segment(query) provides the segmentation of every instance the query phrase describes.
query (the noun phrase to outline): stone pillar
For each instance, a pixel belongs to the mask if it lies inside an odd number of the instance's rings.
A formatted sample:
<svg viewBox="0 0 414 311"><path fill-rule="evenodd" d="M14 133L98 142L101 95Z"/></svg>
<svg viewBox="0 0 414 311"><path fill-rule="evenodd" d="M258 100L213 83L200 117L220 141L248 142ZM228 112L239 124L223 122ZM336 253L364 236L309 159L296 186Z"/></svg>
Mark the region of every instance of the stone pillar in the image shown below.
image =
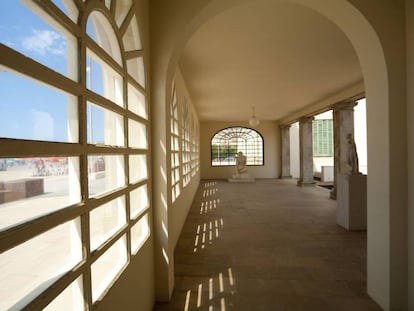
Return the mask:
<svg viewBox="0 0 414 311"><path fill-rule="evenodd" d="M290 126L292 125L283 125L285 126L280 126L281 140L281 156L282 172L281 177L282 179L291 178L290 163Z"/></svg>
<svg viewBox="0 0 414 311"><path fill-rule="evenodd" d="M333 110L333 120L334 142L334 186L330 194L330 198L336 199L337 195L337 182L339 174L346 174L350 173L350 169L348 164L348 160L349 146L347 138L348 134L352 134L354 138L354 107L357 103L353 101L351 102L343 103L336 105Z"/></svg>
<svg viewBox="0 0 414 311"><path fill-rule="evenodd" d="M300 178L297 184L298 186L309 185L314 185L313 170L313 150L312 123L313 117L307 117L299 120L299 124L300 154Z"/></svg>

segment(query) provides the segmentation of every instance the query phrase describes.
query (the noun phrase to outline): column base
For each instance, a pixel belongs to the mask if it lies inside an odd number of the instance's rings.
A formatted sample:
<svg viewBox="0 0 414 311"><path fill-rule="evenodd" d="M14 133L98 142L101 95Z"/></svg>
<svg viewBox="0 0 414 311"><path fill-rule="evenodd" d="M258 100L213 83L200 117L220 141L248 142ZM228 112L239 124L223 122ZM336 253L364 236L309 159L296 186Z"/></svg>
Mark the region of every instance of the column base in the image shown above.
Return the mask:
<svg viewBox="0 0 414 311"><path fill-rule="evenodd" d="M330 199L336 200L337 198L336 188L335 187L331 190L330 195Z"/></svg>
<svg viewBox="0 0 414 311"><path fill-rule="evenodd" d="M288 176L281 176L280 179L292 179L292 176L290 175L286 175Z"/></svg>
<svg viewBox="0 0 414 311"><path fill-rule="evenodd" d="M304 181L300 179L297 182L297 186L301 186L299 187L306 186L314 186L316 185L315 181Z"/></svg>

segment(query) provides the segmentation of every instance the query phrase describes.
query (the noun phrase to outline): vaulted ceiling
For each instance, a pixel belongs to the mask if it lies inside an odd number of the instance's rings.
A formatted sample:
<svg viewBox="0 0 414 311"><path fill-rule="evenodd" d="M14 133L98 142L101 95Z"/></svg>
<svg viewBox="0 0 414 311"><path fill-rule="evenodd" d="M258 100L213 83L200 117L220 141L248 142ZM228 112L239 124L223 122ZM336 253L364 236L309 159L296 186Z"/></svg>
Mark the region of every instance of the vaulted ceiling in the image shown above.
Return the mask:
<svg viewBox="0 0 414 311"><path fill-rule="evenodd" d="M288 1L268 0L251 0L220 13L201 26L188 41L182 53L179 63L180 68L201 121L241 121L249 118L253 105L260 120L278 120L310 104L317 102L362 80L362 74L357 56L349 40L334 23L312 10Z"/></svg>

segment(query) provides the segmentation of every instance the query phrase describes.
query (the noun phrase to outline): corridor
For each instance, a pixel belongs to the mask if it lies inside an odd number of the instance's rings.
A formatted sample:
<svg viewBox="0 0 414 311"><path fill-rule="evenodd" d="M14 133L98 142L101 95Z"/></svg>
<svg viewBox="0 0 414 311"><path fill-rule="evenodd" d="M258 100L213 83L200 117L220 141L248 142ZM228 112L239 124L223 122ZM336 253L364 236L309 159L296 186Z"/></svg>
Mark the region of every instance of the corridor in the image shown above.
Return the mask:
<svg viewBox="0 0 414 311"><path fill-rule="evenodd" d="M158 303L155 307L155 311L174 310L238 310L278 310L319 310L352 311L381 310L366 294L366 232L348 232L336 225L335 211L336 202L329 199L329 190L319 187L297 187L294 180L258 180L254 183L229 183L222 180L218 181L202 180L194 200L175 251L175 288L171 302L167 304Z"/></svg>

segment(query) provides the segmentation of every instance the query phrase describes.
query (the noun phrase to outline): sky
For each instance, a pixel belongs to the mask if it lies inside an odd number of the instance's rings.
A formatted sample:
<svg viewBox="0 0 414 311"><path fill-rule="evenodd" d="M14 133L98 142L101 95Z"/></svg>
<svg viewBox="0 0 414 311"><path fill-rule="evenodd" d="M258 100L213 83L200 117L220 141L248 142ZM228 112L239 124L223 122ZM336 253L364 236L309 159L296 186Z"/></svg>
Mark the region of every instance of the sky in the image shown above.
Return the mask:
<svg viewBox="0 0 414 311"><path fill-rule="evenodd" d="M0 137L24 139L43 140L65 142L69 141L69 136L67 130L68 107L72 104L75 110L77 106L77 99L71 95L44 85L15 73L0 65L0 91L2 95L0 103L0 114L2 118L0 125ZM44 21L18 0L0 0L0 43L5 45L67 77L67 57L66 53L67 45L66 38ZM93 89L102 95L102 71L94 66L93 71L95 76L88 80L93 85ZM98 128L102 128L103 116L102 112L99 121L96 113L94 119ZM64 10L62 3L58 0L52 1L60 8ZM103 134L94 138L96 142L103 139ZM94 131L96 137L99 131Z"/></svg>

